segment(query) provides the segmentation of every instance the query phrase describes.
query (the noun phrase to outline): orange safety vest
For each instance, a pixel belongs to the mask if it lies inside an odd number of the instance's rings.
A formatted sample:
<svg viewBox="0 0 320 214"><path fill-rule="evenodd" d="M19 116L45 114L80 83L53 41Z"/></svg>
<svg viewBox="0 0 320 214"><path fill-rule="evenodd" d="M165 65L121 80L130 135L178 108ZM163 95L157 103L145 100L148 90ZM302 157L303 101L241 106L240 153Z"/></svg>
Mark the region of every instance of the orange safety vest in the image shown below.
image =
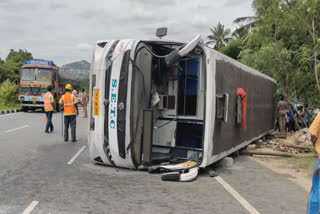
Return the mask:
<svg viewBox="0 0 320 214"><path fill-rule="evenodd" d="M69 115L76 115L76 111L74 103L75 96L72 94L68 92L67 94L66 92L66 94L62 96L62 98L64 105L64 114L68 116Z"/></svg>
<svg viewBox="0 0 320 214"><path fill-rule="evenodd" d="M45 111L53 111L53 106L51 102L51 100L52 94L50 92L46 92L48 93L44 94L44 107Z"/></svg>

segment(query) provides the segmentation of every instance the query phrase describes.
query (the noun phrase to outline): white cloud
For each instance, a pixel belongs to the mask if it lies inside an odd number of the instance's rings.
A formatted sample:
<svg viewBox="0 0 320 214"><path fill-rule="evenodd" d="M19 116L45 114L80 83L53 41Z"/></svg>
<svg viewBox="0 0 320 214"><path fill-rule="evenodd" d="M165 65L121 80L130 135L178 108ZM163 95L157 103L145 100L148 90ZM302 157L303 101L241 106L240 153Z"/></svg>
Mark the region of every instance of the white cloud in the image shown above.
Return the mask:
<svg viewBox="0 0 320 214"><path fill-rule="evenodd" d="M189 40L195 35L200 33L204 39L210 32L209 28L220 22L228 28L236 29L231 23L236 17L253 15L251 4L252 0L223 0L219 1L205 0L198 1L192 0L112 0L105 1L101 0L67 0L44 1L38 0L0 0L0 45L1 49L0 58L5 58L11 49L27 49L36 57L54 60L57 65L61 65L83 59L90 61L92 54L92 48L97 40L131 38L136 39L155 38L156 27L168 26L168 34L167 39L180 40L184 41Z"/></svg>
<svg viewBox="0 0 320 214"><path fill-rule="evenodd" d="M67 4L63 3L51 2L53 3L51 3L48 5L49 9L64 9L68 7Z"/></svg>
<svg viewBox="0 0 320 214"><path fill-rule="evenodd" d="M242 4L243 4L244 1L242 0L226 0L225 4L224 5L228 7L233 7L238 6Z"/></svg>
<svg viewBox="0 0 320 214"><path fill-rule="evenodd" d="M94 47L93 46L87 43L79 43L76 47L81 50L90 50Z"/></svg>
<svg viewBox="0 0 320 214"><path fill-rule="evenodd" d="M205 16L198 14L194 16L191 23L193 23L191 24L197 27L208 27L210 23L209 22L209 21Z"/></svg>

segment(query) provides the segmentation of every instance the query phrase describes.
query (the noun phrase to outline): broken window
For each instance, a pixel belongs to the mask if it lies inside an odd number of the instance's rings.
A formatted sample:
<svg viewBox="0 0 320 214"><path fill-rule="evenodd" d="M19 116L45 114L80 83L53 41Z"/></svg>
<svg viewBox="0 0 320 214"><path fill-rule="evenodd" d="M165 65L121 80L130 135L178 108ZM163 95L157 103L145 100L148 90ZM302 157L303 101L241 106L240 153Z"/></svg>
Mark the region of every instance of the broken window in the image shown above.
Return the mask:
<svg viewBox="0 0 320 214"><path fill-rule="evenodd" d="M199 67L199 59L187 59L180 62L180 65L182 69L179 76L179 80L178 103L178 115L192 116L197 114L197 101L199 78L198 79Z"/></svg>

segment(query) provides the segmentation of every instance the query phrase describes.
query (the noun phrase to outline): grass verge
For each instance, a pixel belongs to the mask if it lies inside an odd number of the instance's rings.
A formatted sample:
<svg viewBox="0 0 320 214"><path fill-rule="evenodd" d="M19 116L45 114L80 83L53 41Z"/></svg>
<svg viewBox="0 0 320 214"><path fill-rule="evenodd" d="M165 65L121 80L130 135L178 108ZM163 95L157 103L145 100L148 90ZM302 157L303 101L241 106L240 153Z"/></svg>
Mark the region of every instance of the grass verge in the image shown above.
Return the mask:
<svg viewBox="0 0 320 214"><path fill-rule="evenodd" d="M290 164L293 168L298 169L304 169L308 172L308 176L312 177L313 171L314 166L316 159L315 157L307 157L301 158L303 157L298 158L292 157L294 158L288 158L286 159L289 165Z"/></svg>
<svg viewBox="0 0 320 214"><path fill-rule="evenodd" d="M21 108L21 104L17 104L6 106L0 103L0 111L4 110L19 109Z"/></svg>

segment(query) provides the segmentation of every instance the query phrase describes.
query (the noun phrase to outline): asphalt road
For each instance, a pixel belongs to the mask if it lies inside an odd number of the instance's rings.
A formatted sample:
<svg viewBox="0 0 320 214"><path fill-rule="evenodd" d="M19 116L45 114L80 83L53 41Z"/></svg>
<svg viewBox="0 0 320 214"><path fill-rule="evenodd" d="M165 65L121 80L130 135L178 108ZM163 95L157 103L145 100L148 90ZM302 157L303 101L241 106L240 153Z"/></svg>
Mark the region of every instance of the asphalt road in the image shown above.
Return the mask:
<svg viewBox="0 0 320 214"><path fill-rule="evenodd" d="M89 161L86 135L87 129L87 119L77 117L77 143L64 143L61 134L61 113L54 114L55 132L50 134L44 134L45 122L44 113L38 113L18 113L0 116L0 213L47 213L141 213L214 213L218 214L265 213L275 214L284 213L306 213L306 206L309 193L293 183L285 176L277 174L253 161L243 157L236 159L235 164L232 168L219 170L219 177L211 178L203 171L195 181L188 183L161 182L160 175L142 172L95 165Z"/></svg>

